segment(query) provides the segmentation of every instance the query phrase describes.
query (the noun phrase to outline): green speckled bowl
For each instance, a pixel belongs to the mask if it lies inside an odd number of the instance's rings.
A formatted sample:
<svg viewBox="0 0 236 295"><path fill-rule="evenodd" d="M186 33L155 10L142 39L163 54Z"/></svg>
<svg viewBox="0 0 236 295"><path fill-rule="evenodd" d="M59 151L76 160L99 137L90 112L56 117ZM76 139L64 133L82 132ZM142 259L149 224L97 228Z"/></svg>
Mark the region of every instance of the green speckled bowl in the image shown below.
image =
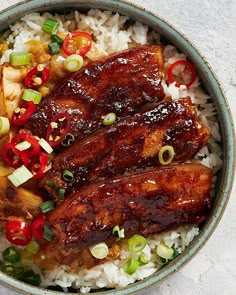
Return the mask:
<svg viewBox="0 0 236 295"><path fill-rule="evenodd" d="M235 143L233 129L233 124L229 108L220 86L214 74L205 59L191 43L189 40L164 20L158 16L153 14L146 10L124 1L110 0L39 0L33 0L29 1L23 1L19 4L11 7L1 13L0 18L0 27L2 31L17 20L24 15L33 11L43 11L56 10L71 7L82 9L94 8L110 10L121 13L138 20L157 30L167 39L176 46L183 52L188 55L196 67L199 75L206 89L214 99L215 104L218 115L219 125L221 129L223 154L223 167L218 179L214 205L211 213L207 221L202 228L199 235L183 253L167 266L148 278L122 289L114 291L101 292L98 294L111 294L120 295L135 294L160 282L178 270L196 254L207 241L213 232L221 218L229 198L230 192L234 177L235 157ZM33 294L48 295L59 294L61 293L30 286L14 279L0 272L0 283L7 286L15 289L15 290L24 294Z"/></svg>

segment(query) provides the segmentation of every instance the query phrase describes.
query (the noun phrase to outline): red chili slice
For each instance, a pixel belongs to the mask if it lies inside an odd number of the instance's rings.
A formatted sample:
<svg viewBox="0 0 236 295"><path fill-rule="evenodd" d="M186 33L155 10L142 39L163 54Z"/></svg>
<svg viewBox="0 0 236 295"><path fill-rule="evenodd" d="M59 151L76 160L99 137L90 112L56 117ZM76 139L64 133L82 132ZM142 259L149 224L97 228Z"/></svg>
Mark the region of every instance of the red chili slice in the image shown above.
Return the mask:
<svg viewBox="0 0 236 295"><path fill-rule="evenodd" d="M31 225L32 232L35 238L40 239L44 239L44 227L46 223L46 220L43 218L37 218Z"/></svg>
<svg viewBox="0 0 236 295"><path fill-rule="evenodd" d="M40 86L48 81L50 77L50 72L48 68L41 64L39 64L28 72L26 76L24 81L26 86L27 86L31 88L35 88L39 86Z"/></svg>
<svg viewBox="0 0 236 295"><path fill-rule="evenodd" d="M178 61L177 61L170 66L167 73L169 82L171 83L175 82L176 87L180 87L180 85L185 85L186 87L190 87L193 83L195 80L197 75L194 66L189 62L185 60L180 60ZM190 76L190 80L186 83L182 83L179 81L178 80L178 76L174 76L173 72L177 66L178 66L181 65L185 66L184 72L189 74Z"/></svg>
<svg viewBox="0 0 236 295"><path fill-rule="evenodd" d="M62 112L64 113L59 113L53 117L52 121L49 124L47 128L46 140L51 146L55 146L59 144L64 138L68 132L70 128L71 124L71 122L69 114Z"/></svg>
<svg viewBox="0 0 236 295"><path fill-rule="evenodd" d="M2 150L2 156L4 161L10 166L14 168L17 168L23 165L27 166L29 162L29 158L26 152L22 151L20 151L14 146L16 145L12 143L9 143L5 144Z"/></svg>
<svg viewBox="0 0 236 295"><path fill-rule="evenodd" d="M7 240L13 244L21 246L26 246L32 239L32 233L31 228L29 224L23 221L13 220L9 221L8 221L6 225L6 236Z"/></svg>
<svg viewBox="0 0 236 295"><path fill-rule="evenodd" d="M30 167L31 168L29 168L32 173L34 178L39 179L43 177L45 169L48 163L48 156L44 152L40 152L39 155L34 156L31 160Z"/></svg>
<svg viewBox="0 0 236 295"><path fill-rule="evenodd" d="M77 54L83 56L91 49L92 43L92 38L90 34L82 31L76 31L69 33L64 39L62 47L65 54L68 55Z"/></svg>
<svg viewBox="0 0 236 295"><path fill-rule="evenodd" d="M20 107L16 109L14 113L12 118L11 123L18 126L21 126L25 124L33 114L36 110L37 108L35 104L31 101L26 101L28 102L23 103Z"/></svg>
<svg viewBox="0 0 236 295"><path fill-rule="evenodd" d="M39 153L40 151L40 146L37 140L34 136L27 133L20 133L18 134L17 134L13 137L11 142L12 144L17 145L18 143L26 141L30 143L31 145L31 147L24 152L26 152L28 156L33 156Z"/></svg>

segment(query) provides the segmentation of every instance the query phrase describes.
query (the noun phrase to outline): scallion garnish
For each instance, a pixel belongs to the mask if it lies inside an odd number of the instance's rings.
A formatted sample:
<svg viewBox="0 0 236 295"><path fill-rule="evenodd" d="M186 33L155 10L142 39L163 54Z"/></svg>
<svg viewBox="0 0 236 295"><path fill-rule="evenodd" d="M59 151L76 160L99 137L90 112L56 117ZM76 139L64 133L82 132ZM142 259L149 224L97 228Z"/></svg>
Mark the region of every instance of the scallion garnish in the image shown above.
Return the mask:
<svg viewBox="0 0 236 295"><path fill-rule="evenodd" d="M174 252L173 248L170 247L162 243L160 243L157 247L156 251L158 256L167 260L171 259L174 253Z"/></svg>
<svg viewBox="0 0 236 295"><path fill-rule="evenodd" d="M33 175L23 164L22 166L18 168L11 174L7 176L7 177L15 187L17 187L24 183L33 177Z"/></svg>
<svg viewBox="0 0 236 295"><path fill-rule="evenodd" d="M53 151L52 147L51 147L47 141L43 138L40 138L38 142L41 147L49 154L51 154Z"/></svg>
<svg viewBox="0 0 236 295"><path fill-rule="evenodd" d="M116 114L111 112L112 113L108 113L103 119L102 124L106 126L111 125L116 121Z"/></svg>
<svg viewBox="0 0 236 295"><path fill-rule="evenodd" d="M42 98L42 94L38 91L31 89L25 89L23 93L23 97L22 95L23 100L27 101L31 101L35 103L35 104L39 104Z"/></svg>
<svg viewBox="0 0 236 295"><path fill-rule="evenodd" d="M117 225L115 226L114 226L112 230L112 234L117 234L118 237L117 237L116 241L119 241L120 239L125 237L124 230L125 229L119 229L121 228Z"/></svg>
<svg viewBox="0 0 236 295"><path fill-rule="evenodd" d="M140 267L141 266L147 264L150 260L147 256L142 253L139 257L138 259Z"/></svg>
<svg viewBox="0 0 236 295"><path fill-rule="evenodd" d="M41 213L46 213L54 209L54 202L51 200L47 200L49 201L46 201L41 204L40 203L40 207L39 205L41 211L43 212Z"/></svg>
<svg viewBox="0 0 236 295"><path fill-rule="evenodd" d="M32 55L31 53L17 52L12 52L9 57L9 61L12 66L22 66L26 65L30 63L30 58L31 60Z"/></svg>
<svg viewBox="0 0 236 295"><path fill-rule="evenodd" d="M35 241L31 241L27 246L27 248L26 248L28 252L32 254L36 254L39 250L39 244Z"/></svg>
<svg viewBox="0 0 236 295"><path fill-rule="evenodd" d="M24 274L24 269L23 267L19 267L9 263L7 263L3 265L2 270L2 271L8 275L13 277L17 279L22 279L22 278Z"/></svg>
<svg viewBox="0 0 236 295"><path fill-rule="evenodd" d="M8 262L14 263L19 262L21 257L20 256L19 250L18 252L14 246L12 246L7 248L3 251L2 255L4 260Z"/></svg>
<svg viewBox="0 0 236 295"><path fill-rule="evenodd" d="M52 186L57 187L57 182L53 180L46 180L45 182L48 186Z"/></svg>
<svg viewBox="0 0 236 295"><path fill-rule="evenodd" d="M158 156L160 164L164 165L168 165L169 164L173 161L175 153L174 150L175 149L171 146L167 145L162 147L161 147L159 151Z"/></svg>
<svg viewBox="0 0 236 295"><path fill-rule="evenodd" d="M89 249L91 253L95 258L99 259L103 259L108 255L109 251L107 244L103 242L100 243L90 247Z"/></svg>
<svg viewBox="0 0 236 295"><path fill-rule="evenodd" d="M51 241L53 236L53 234L48 224L45 224L44 227L44 232L43 236L47 241Z"/></svg>
<svg viewBox="0 0 236 295"><path fill-rule="evenodd" d="M128 240L128 247L130 251L136 253L142 251L145 247L147 243L147 240L142 236L137 234L133 236Z"/></svg>
<svg viewBox="0 0 236 295"><path fill-rule="evenodd" d="M41 280L40 275L36 274L35 274L33 270L28 270L24 272L21 280L22 281L31 285L35 286L39 286L41 282Z"/></svg>
<svg viewBox="0 0 236 295"><path fill-rule="evenodd" d="M6 134L9 130L10 128L10 123L8 118L6 117L2 117L1 115L0 120L0 135Z"/></svg>
<svg viewBox="0 0 236 295"><path fill-rule="evenodd" d="M75 138L73 134L67 133L64 138L61 142L62 147L63 146L67 146L66 147L73 145L72 144L75 140Z"/></svg>
<svg viewBox="0 0 236 295"><path fill-rule="evenodd" d="M58 199L60 200L64 200L65 190L64 188L60 189L58 191Z"/></svg>
<svg viewBox="0 0 236 295"><path fill-rule="evenodd" d="M129 274L130 275L131 275L138 269L139 265L139 264L138 260L137 260L133 258L129 258L131 259L127 260L123 268L125 272Z"/></svg>
<svg viewBox="0 0 236 295"><path fill-rule="evenodd" d="M68 182L72 182L74 179L73 173L68 170L63 170L62 172L62 176L65 181Z"/></svg>
<svg viewBox="0 0 236 295"><path fill-rule="evenodd" d="M52 43L56 42L60 47L63 43L63 39L58 36L59 35L53 34L50 36Z"/></svg>
<svg viewBox="0 0 236 295"><path fill-rule="evenodd" d="M65 59L64 63L64 67L67 71L72 72L78 71L81 67L82 69L83 63L83 57L77 54L73 54L69 56Z"/></svg>
<svg viewBox="0 0 236 295"><path fill-rule="evenodd" d="M60 23L56 20L51 18L47 18L49 19L46 19L44 23L43 22L42 31L44 31L46 33L52 35L50 34L55 34L57 31L59 24Z"/></svg>
<svg viewBox="0 0 236 295"><path fill-rule="evenodd" d="M53 43L49 43L48 46L51 54L54 55L60 53L60 47L57 42L51 42Z"/></svg>

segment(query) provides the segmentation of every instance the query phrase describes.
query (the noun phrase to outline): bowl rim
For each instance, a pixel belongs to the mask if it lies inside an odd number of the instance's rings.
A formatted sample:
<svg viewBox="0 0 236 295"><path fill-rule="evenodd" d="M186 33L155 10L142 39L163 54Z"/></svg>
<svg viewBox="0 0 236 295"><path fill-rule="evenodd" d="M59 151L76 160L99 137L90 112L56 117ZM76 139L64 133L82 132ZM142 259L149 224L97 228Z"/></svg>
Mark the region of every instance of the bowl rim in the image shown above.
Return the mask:
<svg viewBox="0 0 236 295"><path fill-rule="evenodd" d="M157 28L167 33L164 37L169 36L166 38L176 45L173 40L177 35L180 39L178 48L187 49L188 55L191 59L195 60L194 64L198 64L199 70L202 69L206 72L206 76L210 81L212 89L214 89L219 104L218 108L222 108L221 114L225 114L222 119L223 127L223 132L226 132L225 138L230 142L226 142L226 156L228 156L226 163L225 170L227 169L227 174L224 178L220 188L221 192L221 196L215 205L216 209L204 225L199 235L188 247L180 256L160 271L156 272L149 277L141 281L136 282L121 289L95 293L91 294L112 294L117 295L136 294L153 287L157 285L188 263L202 248L212 235L223 215L226 207L228 203L234 180L235 174L235 155L236 157L234 125L230 108L222 86L211 66L207 61L205 57L189 38L172 24L158 14L150 11L140 5L132 3L127 0L91 0L86 1L66 0L22 0L17 3L9 6L0 12L2 18L10 19L13 9L14 16L20 14L26 14L30 12L28 5L36 11L43 7L43 11L50 10L55 10L56 4L65 4L77 6L79 10L81 5L88 8L93 5L110 6L109 10L118 11L131 17L132 14L140 16L144 19L150 19ZM23 294L45 295L66 294L76 294L74 293L64 293L31 286L8 276L0 272L0 283ZM41 6L40 2L45 2ZM4 22L0 20L0 23Z"/></svg>

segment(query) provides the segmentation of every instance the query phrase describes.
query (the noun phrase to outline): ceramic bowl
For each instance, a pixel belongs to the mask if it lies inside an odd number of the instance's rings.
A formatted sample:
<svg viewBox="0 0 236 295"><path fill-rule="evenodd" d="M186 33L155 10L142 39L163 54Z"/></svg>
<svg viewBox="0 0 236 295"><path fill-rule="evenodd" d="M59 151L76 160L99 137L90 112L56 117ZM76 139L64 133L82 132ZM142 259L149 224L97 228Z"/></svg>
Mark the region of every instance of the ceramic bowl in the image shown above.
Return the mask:
<svg viewBox="0 0 236 295"><path fill-rule="evenodd" d="M205 86L206 90L214 99L216 109L222 138L223 160L223 167L218 177L215 199L212 211L209 217L202 227L199 235L184 252L168 265L148 278L133 284L123 289L99 292L95 294L120 295L135 294L157 284L178 270L192 258L203 246L207 241L215 229L221 218L229 198L234 175L234 167L235 149L234 142L233 124L228 105L217 80L209 65L205 59L188 39L171 25L160 17L140 7L133 5L126 1L108 0L88 0L84 1L76 0L32 0L30 1L23 1L18 4L7 9L0 14L0 30L4 31L8 26L16 21L25 14L35 11L56 11L71 7L84 10L91 8L95 8L117 12L144 23L161 33L168 41L177 47L189 57L196 67L200 78ZM46 295L60 294L60 293L30 286L14 279L0 272L0 284L10 287L23 294Z"/></svg>

